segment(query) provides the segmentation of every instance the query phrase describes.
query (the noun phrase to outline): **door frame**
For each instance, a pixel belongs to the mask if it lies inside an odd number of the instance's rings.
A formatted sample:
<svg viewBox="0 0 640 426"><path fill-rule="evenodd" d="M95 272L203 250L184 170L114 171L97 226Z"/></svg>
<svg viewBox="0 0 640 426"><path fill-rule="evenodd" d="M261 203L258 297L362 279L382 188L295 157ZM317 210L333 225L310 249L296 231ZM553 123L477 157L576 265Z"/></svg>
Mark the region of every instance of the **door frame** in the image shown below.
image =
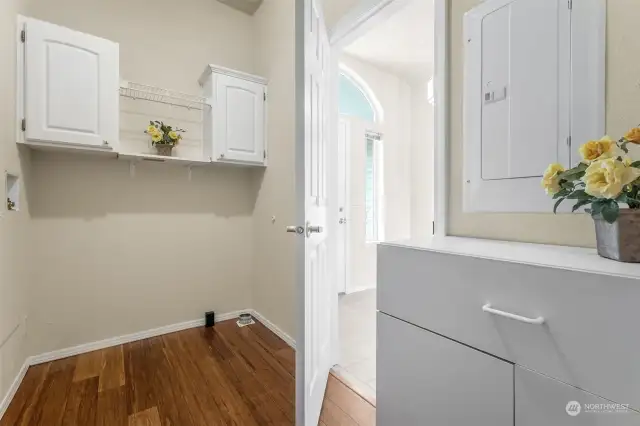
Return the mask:
<svg viewBox="0 0 640 426"><path fill-rule="evenodd" d="M446 236L448 171L449 107L449 20L450 0L434 0L434 16L435 48L434 52L435 126L434 151L435 165L434 217L434 235ZM336 77L340 75L336 53L347 44L406 5L411 0L361 0L358 4L339 21L330 31L331 67L329 100L331 111L329 118L329 138L327 158L329 171L335 163L338 132L338 103ZM296 182L304 182L305 172L304 152L305 140L305 19L309 14L309 0L296 0L295 19L295 86L296 90L295 171ZM297 237L295 279L298 327L296 337L296 425L304 426L305 360L305 279L304 239ZM337 181L332 176L328 183L328 222L334 224L338 214L336 200ZM331 350L334 363L339 358L338 307L336 303L331 312L332 346ZM296 223L305 223L305 185L296 184ZM336 268L332 263L328 270L330 282L335 283ZM329 251L335 248L336 236L329 234L328 240ZM337 295L336 287L328 289Z"/></svg>

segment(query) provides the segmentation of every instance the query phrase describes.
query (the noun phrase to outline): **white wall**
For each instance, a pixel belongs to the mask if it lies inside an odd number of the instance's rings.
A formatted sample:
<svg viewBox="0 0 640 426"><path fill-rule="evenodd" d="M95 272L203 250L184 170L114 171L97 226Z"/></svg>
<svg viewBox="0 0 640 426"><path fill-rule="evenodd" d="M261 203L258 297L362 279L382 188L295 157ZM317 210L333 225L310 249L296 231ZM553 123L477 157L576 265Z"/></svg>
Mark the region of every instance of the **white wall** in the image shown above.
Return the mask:
<svg viewBox="0 0 640 426"><path fill-rule="evenodd" d="M143 164L137 167L135 179L129 176L129 166L126 162L39 152L33 156L33 177L29 184L33 235L29 260L34 266L30 296L29 342L31 355L201 317L207 309L222 313L251 307L251 273L253 261L253 210L256 197L252 170L227 167L194 169L192 182L187 181L187 170L162 164ZM94 2L83 0L28 1L27 15L120 42L121 77L128 80L199 94L197 79L208 62L253 73L256 52L252 18L212 0L114 0Z"/></svg>
<svg viewBox="0 0 640 426"><path fill-rule="evenodd" d="M22 0L4 0L0 9L0 81L0 123L0 170L2 197L5 201L4 186L4 170L20 175L22 182L20 206L20 212L6 212L6 204L0 206L0 395L1 402L27 356L26 329L25 319L28 313L28 300L29 272L33 267L29 251L29 208L24 180L29 180L30 160L28 151L18 151L15 141L16 137L15 120L15 86L16 14L21 12Z"/></svg>
<svg viewBox="0 0 640 426"><path fill-rule="evenodd" d="M346 66L360 76L368 84L379 100L384 112L384 121L376 125L375 130L383 133L384 159L384 238L388 241L410 238L411 226L411 91L409 84L402 79L371 64L343 53L341 60ZM352 202L350 216L351 220L352 276L351 288L366 288L375 287L376 277L376 244L365 243L365 234L364 223L365 212L364 203L364 180L365 148L364 139L358 140L357 132L352 132L354 138L351 142L351 192Z"/></svg>
<svg viewBox="0 0 640 426"><path fill-rule="evenodd" d="M411 233L411 238L426 238L432 235L434 180L434 109L428 100L428 82L422 83L412 83L411 88Z"/></svg>
<svg viewBox="0 0 640 426"><path fill-rule="evenodd" d="M259 47L256 52L256 72L269 79L268 125L269 163L263 175L257 175L254 182L258 194L253 215L254 266L253 277L253 307L291 336L296 336L296 288L294 279L296 254L295 250L296 236L285 233L285 226L296 224L295 199L295 103L294 0L265 0L255 16L255 42ZM273 215L277 219L272 223Z"/></svg>

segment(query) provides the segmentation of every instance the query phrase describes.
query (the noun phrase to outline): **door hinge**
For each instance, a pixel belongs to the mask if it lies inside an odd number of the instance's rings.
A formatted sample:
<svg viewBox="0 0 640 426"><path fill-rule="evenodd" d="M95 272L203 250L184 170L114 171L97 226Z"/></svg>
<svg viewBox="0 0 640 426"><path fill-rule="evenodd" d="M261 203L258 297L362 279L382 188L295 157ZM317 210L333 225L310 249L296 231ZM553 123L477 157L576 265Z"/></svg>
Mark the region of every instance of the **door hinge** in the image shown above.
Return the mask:
<svg viewBox="0 0 640 426"><path fill-rule="evenodd" d="M572 10L573 6L573 0L568 0L568 9L571 10Z"/></svg>
<svg viewBox="0 0 640 426"><path fill-rule="evenodd" d="M266 93L263 93L263 98L266 103L267 97Z"/></svg>
<svg viewBox="0 0 640 426"><path fill-rule="evenodd" d="M572 139L571 135L570 137L569 135L566 139L567 146L570 147L571 147Z"/></svg>
<svg viewBox="0 0 640 426"><path fill-rule="evenodd" d="M21 129L22 131L26 131L26 119L22 119L21 124Z"/></svg>
<svg viewBox="0 0 640 426"><path fill-rule="evenodd" d="M26 32L27 31L23 30L21 32L21 41L22 43L26 42Z"/></svg>

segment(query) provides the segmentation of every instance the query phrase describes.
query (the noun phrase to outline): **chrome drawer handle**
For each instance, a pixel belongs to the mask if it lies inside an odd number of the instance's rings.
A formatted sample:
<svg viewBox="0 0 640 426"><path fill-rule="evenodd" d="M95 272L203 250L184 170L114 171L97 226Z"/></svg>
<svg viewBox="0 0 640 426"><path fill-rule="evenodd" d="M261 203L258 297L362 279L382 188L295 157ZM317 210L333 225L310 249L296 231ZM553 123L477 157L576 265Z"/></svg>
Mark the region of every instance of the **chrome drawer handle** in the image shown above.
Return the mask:
<svg viewBox="0 0 640 426"><path fill-rule="evenodd" d="M492 314L496 315L515 320L521 322L529 324L538 325L542 325L545 321L544 317L539 317L534 319L528 318L510 313L498 310L492 308L490 304L487 304L482 307L482 311Z"/></svg>

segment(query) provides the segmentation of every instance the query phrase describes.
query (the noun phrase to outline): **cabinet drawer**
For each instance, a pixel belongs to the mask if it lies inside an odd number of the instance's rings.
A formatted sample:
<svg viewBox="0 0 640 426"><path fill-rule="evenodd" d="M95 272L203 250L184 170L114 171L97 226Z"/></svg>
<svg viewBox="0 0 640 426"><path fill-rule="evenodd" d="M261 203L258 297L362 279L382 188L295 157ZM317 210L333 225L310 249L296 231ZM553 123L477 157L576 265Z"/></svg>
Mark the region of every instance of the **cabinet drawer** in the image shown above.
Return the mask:
<svg viewBox="0 0 640 426"><path fill-rule="evenodd" d="M609 276L402 247L382 245L378 253L378 309L394 316L606 398L640 407L640 340L635 337L640 319L640 282L628 278ZM483 312L482 307L489 303L494 308L531 318L544 317L544 325L533 325Z"/></svg>
<svg viewBox="0 0 640 426"><path fill-rule="evenodd" d="M581 390L520 367L515 367L515 398L516 426L539 426L543 425L564 426L576 425L603 426L640 426L640 413L612 406L613 402L603 399Z"/></svg>
<svg viewBox="0 0 640 426"><path fill-rule="evenodd" d="M513 426L513 365L384 314L378 312L377 393L377 426L461 426L465 425L486 426Z"/></svg>

